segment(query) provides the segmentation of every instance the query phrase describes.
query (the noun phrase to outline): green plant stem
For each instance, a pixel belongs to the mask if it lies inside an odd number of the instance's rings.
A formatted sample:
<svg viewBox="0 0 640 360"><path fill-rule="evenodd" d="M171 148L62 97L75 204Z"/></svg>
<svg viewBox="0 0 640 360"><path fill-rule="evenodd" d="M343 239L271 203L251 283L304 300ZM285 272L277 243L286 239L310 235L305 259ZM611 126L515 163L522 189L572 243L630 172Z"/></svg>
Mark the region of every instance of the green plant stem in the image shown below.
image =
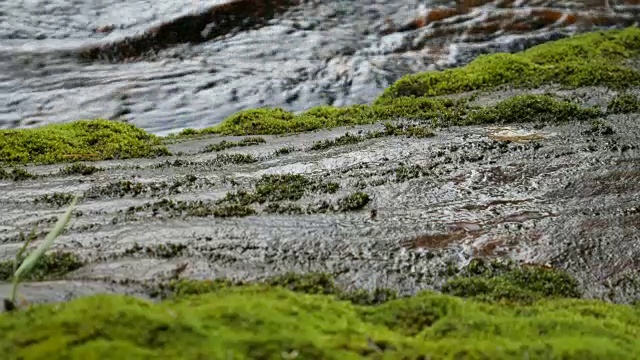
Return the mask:
<svg viewBox="0 0 640 360"><path fill-rule="evenodd" d="M79 196L75 196L65 214L59 219L54 228L47 236L41 245L34 251L28 255L14 274L11 300L14 304L16 303L17 289L22 275L28 273L33 267L39 259L51 246L56 238L61 234L71 217L71 213L77 202Z"/></svg>

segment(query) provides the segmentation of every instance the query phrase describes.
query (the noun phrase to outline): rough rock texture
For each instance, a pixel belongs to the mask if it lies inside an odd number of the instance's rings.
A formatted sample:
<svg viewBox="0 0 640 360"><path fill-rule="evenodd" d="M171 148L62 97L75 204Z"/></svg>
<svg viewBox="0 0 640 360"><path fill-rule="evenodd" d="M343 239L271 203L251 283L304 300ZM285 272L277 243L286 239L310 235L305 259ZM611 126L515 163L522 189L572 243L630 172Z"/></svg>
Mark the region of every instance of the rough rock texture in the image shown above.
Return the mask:
<svg viewBox="0 0 640 360"><path fill-rule="evenodd" d="M97 293L114 293L0 315L0 351L12 358L35 358L44 353L62 358L78 356L193 358L203 357L403 358L633 358L638 352L638 306L640 295L640 99L637 27L625 31L591 35L535 49L525 55L488 57L457 71L403 77L372 105L339 109L319 108L297 116L278 109L241 112L215 128L188 131L160 140L130 126L90 122L115 139L97 155L112 160L70 164L38 159L49 146L61 160L100 142L86 132L86 121L42 130L4 131L0 177L0 279L9 281L25 240L41 240L76 193L81 197L68 228L30 274L21 291L27 302L54 302ZM283 135L214 136L210 133L273 134L303 129L305 119L317 131ZM218 278L234 281L267 281L267 286L235 286ZM414 295L424 290L438 290L450 295L426 293L393 301L395 295ZM339 288L325 275L307 278L290 273L327 273L335 279ZM152 303L123 293L146 298L173 296L172 300ZM123 147L138 159L114 160ZM281 284L295 291L322 295L298 294L274 287ZM9 298L10 286L2 284L0 296ZM20 165L33 159L49 165ZM564 86L552 85L553 73ZM512 261L508 267L491 260ZM512 74L524 68L521 78Z"/></svg>
<svg viewBox="0 0 640 360"><path fill-rule="evenodd" d="M266 143L199 154L212 140L190 140L169 145L171 150L185 155L166 158L91 163L103 170L87 175L68 175L57 172L64 165L27 168L40 178L18 182L3 181L0 257L9 261L21 246L19 232L28 233L35 227L42 238L73 193L84 194L68 230L54 248L78 254L87 264L68 275L70 279L147 280L176 277L255 279L289 271L301 272L320 271L336 274L339 282L361 288L388 287L408 293L440 286L449 266L460 267L476 256L504 257L523 262L541 263L564 269L578 278L587 296L625 302L637 299L639 195L638 153L639 119L637 113L603 116L604 130L587 121L535 128L530 124L513 124L506 127L469 126L439 129L433 137L382 136L350 145L311 150L316 143L357 129L339 129L281 137L266 137ZM255 191L259 178L273 174L301 174L310 180L301 185L302 196L268 198L268 202L247 201L258 214L245 217L214 216L217 201L238 190ZM357 192L367 193L370 199L363 208L345 212L335 210L295 215L270 214L269 202L321 207L324 199L337 206L338 199ZM603 88L555 91L583 105L606 104L615 93ZM476 101L486 105L519 92L511 91L482 94ZM313 181L340 184L333 194L312 187ZM361 128L369 132L380 128L380 124ZM166 201L184 201L183 207Z"/></svg>

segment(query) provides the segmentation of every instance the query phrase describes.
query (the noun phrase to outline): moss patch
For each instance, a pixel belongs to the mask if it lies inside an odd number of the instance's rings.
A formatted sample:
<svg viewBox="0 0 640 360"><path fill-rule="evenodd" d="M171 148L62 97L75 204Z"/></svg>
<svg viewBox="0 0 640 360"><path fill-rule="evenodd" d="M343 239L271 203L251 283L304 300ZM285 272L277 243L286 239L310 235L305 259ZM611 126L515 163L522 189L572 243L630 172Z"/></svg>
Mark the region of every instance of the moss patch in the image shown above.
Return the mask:
<svg viewBox="0 0 640 360"><path fill-rule="evenodd" d="M310 148L310 150L324 150L332 147L341 146L351 145L359 143L364 141L368 138L364 135L351 134L347 132L347 133L334 139L330 139L314 142Z"/></svg>
<svg viewBox="0 0 640 360"><path fill-rule="evenodd" d="M257 181L253 192L241 191L232 193L228 193L226 197L219 202L220 204L237 203L243 205L248 205L254 203L258 203L262 204L266 202L293 201L299 200L307 193L319 192L328 193L335 193L339 188L339 184L332 182L320 182L312 180L300 174L282 174L280 175L264 175Z"/></svg>
<svg viewBox="0 0 640 360"><path fill-rule="evenodd" d="M343 212L359 210L365 207L369 203L370 199L367 193L360 192L355 193L351 194L342 198L338 200L337 205L338 210Z"/></svg>
<svg viewBox="0 0 640 360"><path fill-rule="evenodd" d="M15 167L9 171L8 171L0 167L0 180L5 180L22 181L37 178L37 175L30 173L26 170L21 168L15 168Z"/></svg>
<svg viewBox="0 0 640 360"><path fill-rule="evenodd" d="M31 129L20 129L0 130L0 162L9 163L41 163L45 164L83 160L124 159L128 158L151 157L170 154L168 149L160 144L159 138L129 124L114 121L102 120L93 120L89 121L79 121L62 124L53 124Z"/></svg>
<svg viewBox="0 0 640 360"><path fill-rule="evenodd" d="M39 280L60 278L70 272L78 269L84 265L83 261L76 255L71 253L57 251L47 253L43 255L29 273L25 276L23 280ZM4 261L0 263L0 280L5 281L12 281L14 270L14 261ZM28 254L23 254L18 260L18 264L21 263Z"/></svg>
<svg viewBox="0 0 640 360"><path fill-rule="evenodd" d="M332 212L341 212L356 211L365 207L370 199L368 194L361 192L353 193L337 199L335 202L324 199L316 202L304 205L294 203L307 195L315 193L328 194L336 193L340 187L338 183L313 180L301 174L280 174L278 175L264 175L255 183L253 191L241 190L234 192L227 193L225 197L216 202L219 206L234 209L242 209L254 204L263 205L263 211L270 214L312 214ZM256 213L251 208L250 214Z"/></svg>
<svg viewBox="0 0 640 360"><path fill-rule="evenodd" d="M74 194L66 193L57 192L50 194L46 194L39 196L34 199L34 203L36 204L40 203L44 203L58 207L61 207L70 204L74 197Z"/></svg>
<svg viewBox="0 0 640 360"><path fill-rule="evenodd" d="M133 255L137 253L142 253L147 256L165 259L169 259L178 257L182 256L186 253L188 249L187 245L179 243L171 243L151 245L143 246L137 243L136 242L133 246L124 251L124 255L127 256Z"/></svg>
<svg viewBox="0 0 640 360"><path fill-rule="evenodd" d="M420 138L425 138L435 136L431 128L426 126L411 124L393 124L389 122L384 124L384 130L367 132L363 134L354 134L347 132L346 134L339 136L334 139L330 139L314 142L310 148L310 150L323 150L334 147L345 146L360 143L369 139L373 139L388 136L402 136Z"/></svg>
<svg viewBox="0 0 640 360"><path fill-rule="evenodd" d="M333 275L325 273L308 273L304 274L294 273L285 273L285 274L269 277L258 282L231 281L227 279L205 280L191 280L187 279L175 280L160 286L157 290L162 299L174 298L180 298L188 296L216 292L227 288L252 285L265 285L275 287L282 287L295 292L308 294L331 295L339 299L349 301L354 304L367 305L379 304L397 298L397 292L384 288L377 288L370 292L363 290L347 291L336 284Z"/></svg>
<svg viewBox="0 0 640 360"><path fill-rule="evenodd" d="M417 99L399 98L382 105L356 105L338 108L327 106L314 107L300 114L296 115L279 108L266 108L247 110L234 115L226 119L219 125L212 127L198 130L199 134L242 135L279 134L302 132L335 127L369 124L384 120L408 119L431 120L437 122L465 114L468 109L464 101L456 101L448 99L433 99L423 98Z"/></svg>
<svg viewBox="0 0 640 360"><path fill-rule="evenodd" d="M572 102L559 100L547 95L518 95L492 106L482 107L469 105L466 101L437 98L414 98L410 97L394 98L382 104L360 105L339 109L324 107L320 110L314 108L305 113L282 120L282 109L261 109L252 116L241 121L227 120L215 127L203 129L203 133L211 133L241 135L250 134L279 134L314 130L339 126L367 124L390 120L409 120L427 123L427 126L418 124L408 124L394 125L386 122L384 131L375 131L362 135L347 134L332 140L321 141L312 146L313 150L325 149L332 146L354 144L370 138L385 136L403 136L423 138L433 136L432 126L441 126L521 122L546 122L558 123L566 121L591 119L603 114L598 108L583 108ZM278 116L271 116L272 112Z"/></svg>
<svg viewBox="0 0 640 360"><path fill-rule="evenodd" d="M81 163L74 163L74 164L67 166L60 170L60 175L79 175L86 176L91 175L97 172L103 171L105 169L94 166Z"/></svg>
<svg viewBox="0 0 640 360"><path fill-rule="evenodd" d="M213 211L213 215L216 217L243 217L253 215L257 212L252 208L248 206L244 205L236 204L231 204L229 205L225 205L217 206Z"/></svg>
<svg viewBox="0 0 640 360"><path fill-rule="evenodd" d="M259 137L248 137L236 142L224 140L218 143L208 145L200 151L203 153L214 152L220 151L231 148L236 147L254 146L266 143L266 139Z"/></svg>
<svg viewBox="0 0 640 360"><path fill-rule="evenodd" d="M156 196L163 194L170 194L179 193L186 189L198 187L197 181L198 177L192 174L187 175L169 182L165 181L143 182L138 182L127 180L121 180L112 182L102 185L97 185L93 186L86 191L83 196L90 199L102 198L123 197L128 195L135 197L145 194L149 194Z"/></svg>
<svg viewBox="0 0 640 360"><path fill-rule="evenodd" d="M633 358L640 350L640 310L631 306L609 304L604 302L567 299L542 300L531 304L493 304L425 291L412 297L398 299L379 290L380 299L370 297L361 306L358 295L347 299L327 275L298 275L288 274L259 284L238 285L224 280L208 282L182 281L173 285L175 297L156 304L126 296L104 295L81 298L68 303L34 306L26 310L0 315L0 351L16 359L44 356L56 358L197 358L278 359L285 357L335 359L384 358L500 359L545 358L586 359Z"/></svg>
<svg viewBox="0 0 640 360"><path fill-rule="evenodd" d="M482 109L471 112L464 122L467 124L487 124L525 122L550 123L560 123L572 120L583 121L593 119L602 115L602 112L596 108L582 108L576 104L571 102L558 100L548 95L518 95L499 103L495 106Z"/></svg>
<svg viewBox="0 0 640 360"><path fill-rule="evenodd" d="M277 156L281 156L289 154L296 150L295 149L295 148L291 146L284 146L286 147L282 147L276 150L274 153Z"/></svg>
<svg viewBox="0 0 640 360"><path fill-rule="evenodd" d="M252 215L256 213L254 209L245 204L217 204L200 200L194 201L176 201L167 199L163 199L153 203L146 203L140 206L133 206L128 208L125 213L126 216L130 217L137 212L151 210L155 216L161 212L166 212L171 216L200 217L206 217L210 216L221 217L239 217Z"/></svg>
<svg viewBox="0 0 640 360"><path fill-rule="evenodd" d="M394 180L396 183L400 183L417 178L418 178L427 174L427 172L422 166L418 165L412 165L410 166L402 164L391 171L395 174Z"/></svg>
<svg viewBox="0 0 640 360"><path fill-rule="evenodd" d="M624 60L640 55L640 30L636 26L622 30L612 30L604 32L593 32L539 45L516 54L494 54L480 56L466 66L449 70L408 75L402 78L385 90L376 103L381 104L395 98L411 96L419 97L451 94L483 89L488 89L503 85L528 88L538 87L544 84L557 84L572 88L597 85L620 88L640 85L640 74L622 65Z"/></svg>
<svg viewBox="0 0 640 360"><path fill-rule="evenodd" d="M636 113L640 113L640 98L631 94L623 93L619 94L610 101L607 107L607 112L613 114L621 114Z"/></svg>
<svg viewBox="0 0 640 360"><path fill-rule="evenodd" d="M590 135L613 135L615 132L613 128L600 119L596 119L592 121L591 122L590 127L589 129L584 131L585 134Z"/></svg>
<svg viewBox="0 0 640 360"><path fill-rule="evenodd" d="M518 267L508 262L491 262L475 259L457 275L447 281L442 290L445 293L462 297L471 297L482 300L487 301L532 302L545 298L579 298L581 295L577 281L564 272L539 266L530 266Z"/></svg>
<svg viewBox="0 0 640 360"><path fill-rule="evenodd" d="M194 161L182 159L178 159L171 161L168 160L162 163L152 166L157 169L161 168L176 167L202 166L205 167L222 167L226 165L243 165L256 163L258 160L253 155L247 154L218 154L215 158L204 161Z"/></svg>

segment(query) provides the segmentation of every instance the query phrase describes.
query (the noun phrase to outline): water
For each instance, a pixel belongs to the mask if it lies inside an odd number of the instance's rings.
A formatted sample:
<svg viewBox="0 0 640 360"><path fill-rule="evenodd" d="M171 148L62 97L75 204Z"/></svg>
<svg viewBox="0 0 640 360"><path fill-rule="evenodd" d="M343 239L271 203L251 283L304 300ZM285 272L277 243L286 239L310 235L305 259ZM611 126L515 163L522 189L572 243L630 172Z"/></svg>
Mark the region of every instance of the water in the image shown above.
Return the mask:
<svg viewBox="0 0 640 360"><path fill-rule="evenodd" d="M222 1L176 0L172 1L0 0L0 128L27 127L86 118L123 118L153 133L164 134L190 127L197 128L213 125L239 110L264 106L278 106L293 111L300 111L316 105L329 104L338 106L370 102L388 85L405 74L460 65L468 62L479 54L500 51L517 51L542 42L599 27L628 26L640 20L640 2L636 0L622 1L488 1L476 0L458 4L454 1L359 0L350 1L236 0L234 19L225 23ZM182 24L180 18L188 14L197 15ZM164 37L157 27L163 24L169 37ZM212 20L210 8L222 14ZM277 14L268 14L269 9L280 9ZM256 9L241 17L245 9Z"/></svg>

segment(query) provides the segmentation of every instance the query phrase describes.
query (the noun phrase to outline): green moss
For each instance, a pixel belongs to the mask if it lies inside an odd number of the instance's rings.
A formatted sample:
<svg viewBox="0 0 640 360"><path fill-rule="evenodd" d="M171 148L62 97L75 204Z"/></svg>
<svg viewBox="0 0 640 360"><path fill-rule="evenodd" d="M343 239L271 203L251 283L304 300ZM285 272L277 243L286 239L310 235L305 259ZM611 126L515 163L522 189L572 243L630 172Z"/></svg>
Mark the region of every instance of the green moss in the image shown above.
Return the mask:
<svg viewBox="0 0 640 360"><path fill-rule="evenodd" d="M11 163L42 163L46 164L82 160L122 159L144 157L152 157L169 154L167 148L161 145L159 138L129 124L114 121L102 120L93 120L89 121L79 121L62 124L53 124L31 129L13 129L0 131L0 162Z"/></svg>
<svg viewBox="0 0 640 360"><path fill-rule="evenodd" d="M309 131L318 129L335 127L343 125L350 125L362 123L360 107L333 108L329 107L311 108L308 112L297 116L280 108L249 110L241 112L223 121L219 126L204 130L208 132L228 135L253 134L279 134Z"/></svg>
<svg viewBox="0 0 640 360"><path fill-rule="evenodd" d="M623 93L619 94L610 101L607 107L607 112L611 114L619 114L640 113L640 98L631 94Z"/></svg>
<svg viewBox="0 0 640 360"><path fill-rule="evenodd" d="M395 177L394 181L399 183L418 178L427 174L427 172L424 168L419 165L413 165L409 166L402 164L392 170Z"/></svg>
<svg viewBox="0 0 640 360"><path fill-rule="evenodd" d="M248 216L256 214L256 211L252 208L248 206L244 205L236 204L229 205L225 205L219 206L214 209L213 213L215 217L241 217Z"/></svg>
<svg viewBox="0 0 640 360"><path fill-rule="evenodd" d="M584 132L586 133L584 134L593 135L611 135L615 133L615 132L612 127L600 119L596 119L592 121L591 120L590 128Z"/></svg>
<svg viewBox="0 0 640 360"><path fill-rule="evenodd" d="M291 152L295 151L295 148L291 146L286 146L281 148L280 148L275 151L275 155L278 156L286 155L291 153Z"/></svg>
<svg viewBox="0 0 640 360"><path fill-rule="evenodd" d="M299 205L291 203L281 203L278 202L274 203L270 203L265 206L264 211L271 214L284 214L295 215L304 214L305 210Z"/></svg>
<svg viewBox="0 0 640 360"><path fill-rule="evenodd" d="M310 131L320 129L367 124L371 124L383 120L410 119L431 120L435 121L442 120L457 116L469 110L464 100L456 101L448 99L434 99L422 98L418 99L398 98L381 105L356 105L338 108L327 106L314 107L305 112L296 115L279 108L264 108L244 111L227 118L220 124L216 126L199 130L199 134L242 135L281 134Z"/></svg>
<svg viewBox="0 0 640 360"><path fill-rule="evenodd" d="M66 193L57 192L50 194L46 194L39 196L34 199L34 203L38 204L39 203L44 203L59 207L61 207L70 204L74 197L74 194Z"/></svg>
<svg viewBox="0 0 640 360"><path fill-rule="evenodd" d="M160 258L165 259L169 259L178 257L182 256L186 253L188 248L185 244L177 243L172 243L158 244L143 246L136 242L134 245L124 251L122 255L129 256L133 255L137 253L142 253L147 256Z"/></svg>
<svg viewBox="0 0 640 360"><path fill-rule="evenodd" d="M488 262L475 258L461 273L449 280L443 287L442 291L455 296L470 297L491 301L501 300L513 302L532 302L545 298L577 298L581 296L577 281L564 272L539 266L518 267L511 263L493 262Z"/></svg>
<svg viewBox="0 0 640 360"><path fill-rule="evenodd" d="M364 290L346 291L336 284L333 276L326 273L309 273L305 274L293 273L286 273L281 275L272 276L257 282L247 283L240 281L231 281L227 279L203 280L194 280L184 279L172 281L167 284L161 285L160 292L163 298L180 298L186 296L216 292L233 287L252 285L265 285L273 287L282 287L295 292L308 294L331 295L339 299L349 301L354 304L365 305L376 305L397 298L397 292L384 288L377 288L370 292Z"/></svg>
<svg viewBox="0 0 640 360"><path fill-rule="evenodd" d="M183 130L179 133L182 136L190 136L197 135L198 133L198 131L192 128L187 128Z"/></svg>
<svg viewBox="0 0 640 360"><path fill-rule="evenodd" d="M166 243L168 244L160 244L156 246L152 247L146 247L145 250L148 255L155 256L160 258L167 259L173 258L181 256L186 252L187 248L186 244Z"/></svg>
<svg viewBox="0 0 640 360"><path fill-rule="evenodd" d="M314 142L310 149L313 150L324 150L332 147L341 146L351 145L356 144L362 142L366 140L366 136L360 135L355 135L347 132L347 133L334 139L330 139Z"/></svg>
<svg viewBox="0 0 640 360"><path fill-rule="evenodd" d="M215 158L204 161L194 161L182 159L176 159L172 161L167 160L167 161L152 166L157 169L162 168L182 167L199 166L222 167L226 165L243 165L256 163L258 160L253 155L247 154L218 154Z"/></svg>
<svg viewBox="0 0 640 360"><path fill-rule="evenodd" d="M252 155L248 154L221 154L211 161L207 162L207 164L219 166L221 165L232 164L238 165L251 164L255 163L259 160Z"/></svg>
<svg viewBox="0 0 640 360"><path fill-rule="evenodd" d="M155 217L160 212L168 213L171 216L200 217L206 217L210 216L221 217L240 217L255 214L255 210L245 204L224 204L220 205L215 203L200 200L194 201L176 201L168 199L163 199L153 203L146 203L140 206L133 206L128 208L125 213L129 217L137 212L151 210Z"/></svg>
<svg viewBox="0 0 640 360"><path fill-rule="evenodd" d="M135 197L145 194L151 194L155 196L166 194L180 193L187 188L192 188L197 186L196 181L199 179L194 174L189 174L170 182L164 181L142 182L138 182L127 180L121 180L112 182L102 185L97 185L93 186L86 191L83 196L87 198L94 199L98 198L123 197L129 195Z"/></svg>
<svg viewBox="0 0 640 360"><path fill-rule="evenodd" d="M11 171L7 171L0 167L0 180L4 180L4 179L16 181L21 181L33 179L37 178L37 175L30 173L26 170L21 168L16 168L14 167Z"/></svg>
<svg viewBox="0 0 640 360"><path fill-rule="evenodd" d="M360 192L355 193L351 194L342 198L338 200L337 204L339 211L345 212L348 211L352 211L359 210L365 207L369 203L370 199L367 193Z"/></svg>
<svg viewBox="0 0 640 360"><path fill-rule="evenodd" d="M38 261L31 271L27 274L24 280L39 280L60 278L70 272L78 269L84 265L83 261L75 254L58 251L44 254ZM11 281L14 271L14 261L4 261L0 263L0 280L5 281ZM18 264L21 263L28 254L23 254L18 260Z"/></svg>
<svg viewBox="0 0 640 360"><path fill-rule="evenodd" d="M202 280L181 279L172 281L168 284L160 284L160 295L164 298L178 298L187 297L191 295L197 295L211 293L242 284L241 282L236 282L226 279Z"/></svg>
<svg viewBox="0 0 640 360"><path fill-rule="evenodd" d="M623 66L623 60L640 55L640 28L631 27L626 29L589 33L536 46L516 54L493 54L480 56L466 66L449 70L408 75L402 78L385 90L376 103L380 104L385 103L394 98L413 96L418 97L451 94L483 89L488 89L503 85L532 88L545 84L556 84L573 88L583 86L600 85L615 88L620 88L640 85L640 73Z"/></svg>
<svg viewBox="0 0 640 360"><path fill-rule="evenodd" d="M290 127L290 123L295 119L293 113L284 110L280 108L266 109L268 108L261 108L259 109L253 109L239 112L231 116L224 121L225 125L222 131L216 131L216 128L207 128L197 131L202 134L215 133L229 134L236 133L256 134L277 133L284 132L275 130L280 127L285 128ZM241 131L229 131L234 128L239 129L244 129ZM264 120L271 120L268 122ZM267 129L271 130L265 131Z"/></svg>
<svg viewBox="0 0 640 360"><path fill-rule="evenodd" d="M635 307L583 300L548 300L529 305L507 306L466 301L447 295L425 292L412 297L393 300L374 306L361 306L337 299L330 285L314 282L308 286L296 285L316 294L305 294L278 287L259 285L232 286L228 283L211 284L216 290L156 303L121 295L100 295L78 299L68 303L34 306L26 310L0 315L0 352L8 356L6 360L44 358L56 359L71 358L131 359L140 358L183 359L188 358L280 359L284 358L333 359L387 358L392 359L520 359L524 358L603 359L634 358L640 351L640 312Z"/></svg>
<svg viewBox="0 0 640 360"><path fill-rule="evenodd" d="M74 164L67 166L60 170L60 174L65 175L79 175L88 176L100 171L103 171L104 169L95 166L78 163L74 163Z"/></svg>
<svg viewBox="0 0 640 360"><path fill-rule="evenodd" d="M339 184L332 182L315 181L300 174L279 174L277 175L264 175L257 181L253 192L249 192L242 190L228 194L218 203L222 204L235 203L242 205L247 205L257 203L262 204L266 202L295 201L299 200L307 193L321 192L324 193L335 193L339 188Z"/></svg>
<svg viewBox="0 0 640 360"><path fill-rule="evenodd" d="M115 197L122 197L129 195L135 197L148 192L158 191L162 188L167 186L166 184L156 183L148 183L148 184L126 180L120 180L101 185L94 186L87 190L84 196L88 198Z"/></svg>
<svg viewBox="0 0 640 360"><path fill-rule="evenodd" d="M393 124L388 122L384 124L384 130L380 131L372 131L361 134L352 134L348 132L345 134L332 139L323 140L315 142L310 148L310 150L324 150L332 147L352 145L371 139L387 136L402 136L420 138L425 138L435 136L431 128L426 126L407 124Z"/></svg>
<svg viewBox="0 0 640 360"><path fill-rule="evenodd" d="M499 103L495 106L474 111L470 113L464 123L469 124L487 124L525 122L550 123L557 123L566 122L572 120L582 121L596 118L602 115L601 111L596 108L582 108L576 104L566 101L557 100L550 96L546 95L518 95Z"/></svg>
<svg viewBox="0 0 640 360"><path fill-rule="evenodd" d="M236 147L254 146L266 143L266 139L259 137L248 137L236 142L224 140L220 142L215 144L211 144L205 147L201 152L206 153L216 151L220 151L231 148Z"/></svg>
<svg viewBox="0 0 640 360"><path fill-rule="evenodd" d="M297 122L290 122L274 125L274 121L284 121L278 118L270 118L267 110L260 112L262 117L252 120L260 123L224 123L207 131L240 135L254 132L272 134L313 130L338 126L366 124L390 120L412 120L420 122L426 122L428 126L416 124L406 124L394 125L386 122L384 131L375 131L362 135L347 134L332 140L323 140L312 145L313 150L325 149L332 146L355 144L370 138L385 136L403 136L424 138L434 136L431 126L441 126L498 123L521 122L550 122L555 123L573 120L582 121L601 116L602 112L596 108L583 108L572 102L559 100L547 95L518 95L492 106L482 107L469 105L465 100L454 100L438 98L418 98L406 97L387 99L384 103L370 106L358 105L348 111L343 107L344 112L327 111L323 113L312 111L295 116L296 121L304 118L304 127L297 127Z"/></svg>
<svg viewBox="0 0 640 360"><path fill-rule="evenodd" d="M371 105L357 105L342 107L318 106L296 115L280 108L265 108L242 111L227 118L220 125L200 130L186 129L174 137L188 137L205 134L238 135L282 134L400 119L426 121L432 126L481 123L496 121L563 121L569 118L597 117L595 109L580 109L568 103L552 102L543 98L516 99L521 105L550 106L551 115L545 115L541 108L532 112L519 105L520 116L507 116L503 109L517 104L509 103L483 109L469 105L466 100L455 100L431 97L474 90L489 89L504 85L515 87L537 87L544 84L557 84L572 88L583 86L600 85L616 89L640 86L640 73L624 66L625 61L640 55L640 29L632 27L626 29L594 32L543 44L516 54L494 54L481 56L464 67L405 76L392 85ZM29 162L46 163L81 160L95 160L119 158L145 157L169 154L159 139L129 124L102 120L50 125L33 129L7 130L0 131L0 162L25 163ZM213 152L230 146L255 145L247 139L247 143L224 142L206 149ZM406 129L406 135L423 137L432 135L428 128ZM632 98L620 98L622 102L611 104L610 111L637 111L623 106Z"/></svg>
<svg viewBox="0 0 640 360"><path fill-rule="evenodd" d="M302 175L298 174L284 174L282 175L265 175L259 179L255 187L255 201L262 203L269 201L284 201L286 200L293 201L301 199L307 190L312 191L315 184L313 181Z"/></svg>

